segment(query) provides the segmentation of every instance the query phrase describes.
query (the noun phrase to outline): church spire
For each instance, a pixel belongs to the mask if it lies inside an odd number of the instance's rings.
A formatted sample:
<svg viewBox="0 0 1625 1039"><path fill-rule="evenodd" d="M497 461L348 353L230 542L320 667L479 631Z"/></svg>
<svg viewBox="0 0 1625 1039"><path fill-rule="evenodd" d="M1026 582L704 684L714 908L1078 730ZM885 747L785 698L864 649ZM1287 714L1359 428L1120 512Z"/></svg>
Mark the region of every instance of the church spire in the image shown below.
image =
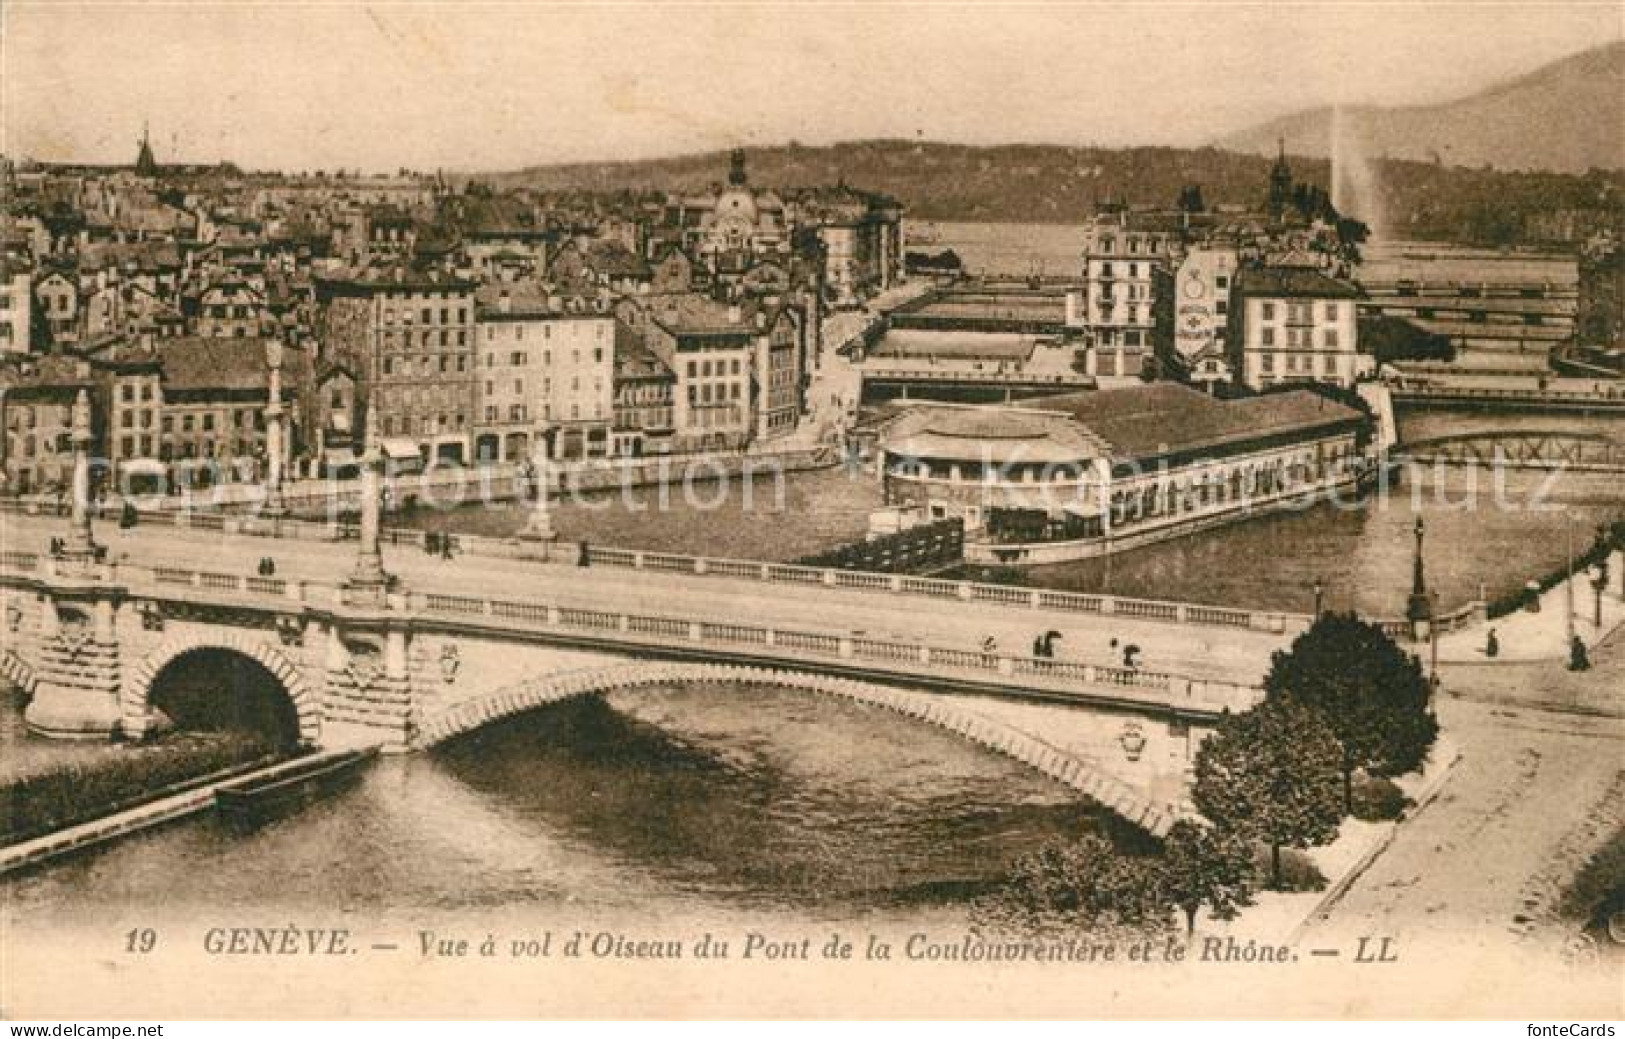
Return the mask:
<svg viewBox="0 0 1625 1039"><path fill-rule="evenodd" d="M1272 168L1270 176L1268 208L1272 220L1279 223L1283 218L1293 190L1293 176L1286 157L1283 137L1278 137L1278 156Z"/></svg>
<svg viewBox="0 0 1625 1039"><path fill-rule="evenodd" d="M149 126L144 119L142 136L139 145L139 149L135 167L137 173L144 176L152 176L157 174L158 168L150 143Z"/></svg>

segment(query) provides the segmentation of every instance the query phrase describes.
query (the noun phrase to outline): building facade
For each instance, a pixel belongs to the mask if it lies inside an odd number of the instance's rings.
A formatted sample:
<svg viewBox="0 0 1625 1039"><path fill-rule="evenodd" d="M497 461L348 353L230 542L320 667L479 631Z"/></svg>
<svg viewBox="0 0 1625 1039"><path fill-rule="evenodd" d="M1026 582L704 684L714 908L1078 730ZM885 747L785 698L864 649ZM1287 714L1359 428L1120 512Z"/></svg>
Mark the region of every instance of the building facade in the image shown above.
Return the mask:
<svg viewBox="0 0 1625 1039"><path fill-rule="evenodd" d="M425 461L462 462L471 458L476 402L474 283L436 271L395 270L316 280L322 318L318 338L325 350L323 361L344 365L360 379L363 409L378 408L378 429L397 454L409 446Z"/></svg>
<svg viewBox="0 0 1625 1039"><path fill-rule="evenodd" d="M518 462L531 457L539 442L550 459L602 458L612 453L611 431L615 423L614 399L616 316L607 304L594 297L517 297L504 290L493 298L483 297L477 309L478 370L474 457L479 461Z"/></svg>
<svg viewBox="0 0 1625 1039"><path fill-rule="evenodd" d="M1360 292L1352 285L1307 268L1270 267L1244 269L1237 277L1231 305L1230 360L1235 379L1256 391L1281 384L1318 382L1350 389L1371 367L1369 360L1358 353L1357 308Z"/></svg>
<svg viewBox="0 0 1625 1039"><path fill-rule="evenodd" d="M1159 384L1060 396L1005 406L919 404L893 421L880 438L881 466L887 503L919 507L933 519L959 517L966 521L966 559L989 563L1038 564L1093 557L1134 548L1246 516L1297 505L1357 484L1371 472L1363 450L1364 415L1306 390L1222 402L1178 383Z"/></svg>

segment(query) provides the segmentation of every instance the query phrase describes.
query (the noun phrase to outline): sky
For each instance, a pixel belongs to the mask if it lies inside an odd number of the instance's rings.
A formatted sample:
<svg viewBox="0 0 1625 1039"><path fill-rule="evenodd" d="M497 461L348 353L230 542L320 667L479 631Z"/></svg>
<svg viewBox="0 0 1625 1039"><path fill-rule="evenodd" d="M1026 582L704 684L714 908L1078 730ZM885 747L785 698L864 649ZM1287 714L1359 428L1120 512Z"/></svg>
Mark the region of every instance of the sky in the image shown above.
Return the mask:
<svg viewBox="0 0 1625 1039"><path fill-rule="evenodd" d="M1018 4L638 3L90 3L0 2L0 153L51 161L130 162L145 119L160 161L233 161L244 168L497 171L544 163L634 158L799 141L805 145L868 137L914 137L970 143L1149 144L1198 145L1277 115L1327 103L1417 104L1459 96L1625 34L1625 8L1618 3L1419 3L1415 2Z"/></svg>

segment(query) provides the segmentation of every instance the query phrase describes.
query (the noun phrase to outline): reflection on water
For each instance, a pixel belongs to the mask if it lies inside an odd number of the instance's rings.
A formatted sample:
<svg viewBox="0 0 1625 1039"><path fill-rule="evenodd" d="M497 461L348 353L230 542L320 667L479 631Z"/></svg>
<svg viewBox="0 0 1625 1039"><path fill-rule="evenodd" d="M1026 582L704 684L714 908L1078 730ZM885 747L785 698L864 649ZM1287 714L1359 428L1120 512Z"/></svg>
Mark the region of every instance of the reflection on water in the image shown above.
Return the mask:
<svg viewBox="0 0 1625 1039"><path fill-rule="evenodd" d="M756 478L746 488L737 481L632 488L622 492L588 494L555 502L550 509L554 526L562 539L683 554L788 561L865 537L870 511L881 506L881 487L872 475L853 475L839 468ZM390 524L422 529L504 537L519 533L530 519L530 507L505 503L488 506L472 505L444 511L423 510L409 516L391 517Z"/></svg>
<svg viewBox="0 0 1625 1039"><path fill-rule="evenodd" d="M768 915L838 918L857 912L955 905L1002 872L1008 860L1044 842L1100 825L1100 817L1070 792L1029 769L939 731L873 708L801 693L756 686L674 686L621 693L532 712L488 728L433 753L382 760L355 789L243 836L207 817L127 841L0 886L7 915L24 925L117 912L187 924L235 905L291 914L531 907L541 917L565 907L692 914L746 908Z"/></svg>
<svg viewBox="0 0 1625 1039"><path fill-rule="evenodd" d="M1443 470L1350 509L1326 505L1238 522L1220 529L1097 560L1034 568L1029 574L1035 584L1090 592L1107 590L1120 595L1305 612L1312 611L1315 581L1323 583L1326 609L1354 609L1372 616L1401 616L1410 590L1416 517L1426 523L1425 561L1428 581L1446 611L1487 593L1491 601L1564 564L1570 541L1577 552L1589 544L1598 524L1625 517L1625 489L1615 474L1569 475L1549 484L1546 474L1519 472L1505 474L1506 493L1499 503L1489 474Z"/></svg>

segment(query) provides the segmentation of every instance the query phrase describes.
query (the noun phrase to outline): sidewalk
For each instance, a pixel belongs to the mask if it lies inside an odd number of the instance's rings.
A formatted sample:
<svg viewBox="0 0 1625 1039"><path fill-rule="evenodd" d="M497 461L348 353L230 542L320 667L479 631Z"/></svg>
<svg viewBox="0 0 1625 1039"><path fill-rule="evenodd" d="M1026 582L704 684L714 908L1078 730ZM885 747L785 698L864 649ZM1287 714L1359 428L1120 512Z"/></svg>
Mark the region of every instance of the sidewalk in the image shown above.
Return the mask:
<svg viewBox="0 0 1625 1039"><path fill-rule="evenodd" d="M1610 562L1608 587L1602 595L1601 626L1595 623L1596 594L1585 571L1541 595L1539 612L1521 610L1497 619L1479 623L1439 637L1439 659L1441 663L1494 665L1553 660L1567 661L1569 654L1569 626L1567 620L1569 585L1573 585L1573 632L1592 650L1625 621L1625 603L1620 594L1621 568L1625 566L1625 555L1615 552ZM1492 659L1485 652L1489 630L1495 630L1499 644L1499 654Z"/></svg>

